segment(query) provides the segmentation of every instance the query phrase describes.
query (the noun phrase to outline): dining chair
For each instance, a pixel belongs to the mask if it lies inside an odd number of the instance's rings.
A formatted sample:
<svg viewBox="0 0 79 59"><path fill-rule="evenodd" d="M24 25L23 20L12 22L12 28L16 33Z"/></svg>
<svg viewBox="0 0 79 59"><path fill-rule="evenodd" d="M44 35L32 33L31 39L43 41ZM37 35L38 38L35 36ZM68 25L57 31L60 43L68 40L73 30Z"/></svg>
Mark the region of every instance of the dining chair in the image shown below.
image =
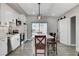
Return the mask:
<svg viewBox="0 0 79 59"><path fill-rule="evenodd" d="M46 55L46 35L35 35L35 54L37 57L37 54L42 54Z"/></svg>
<svg viewBox="0 0 79 59"><path fill-rule="evenodd" d="M50 36L53 36L53 33L49 33Z"/></svg>
<svg viewBox="0 0 79 59"><path fill-rule="evenodd" d="M57 44L56 37L56 33L53 33L53 37L55 38L51 38L47 39L47 43L48 53L47 53L49 56L49 52L50 50L49 49L51 45L52 49L56 54L57 56Z"/></svg>

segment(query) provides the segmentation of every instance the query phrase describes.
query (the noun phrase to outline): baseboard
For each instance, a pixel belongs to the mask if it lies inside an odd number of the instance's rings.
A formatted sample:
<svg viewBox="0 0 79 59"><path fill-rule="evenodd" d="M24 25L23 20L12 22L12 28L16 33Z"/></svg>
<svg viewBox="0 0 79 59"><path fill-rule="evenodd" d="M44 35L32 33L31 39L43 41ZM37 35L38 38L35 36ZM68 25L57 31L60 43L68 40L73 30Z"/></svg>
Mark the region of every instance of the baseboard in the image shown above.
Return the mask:
<svg viewBox="0 0 79 59"><path fill-rule="evenodd" d="M77 46L75 44L71 44L71 46Z"/></svg>
<svg viewBox="0 0 79 59"><path fill-rule="evenodd" d="M68 46L77 46L74 44L65 44L61 42L60 43L65 45Z"/></svg>

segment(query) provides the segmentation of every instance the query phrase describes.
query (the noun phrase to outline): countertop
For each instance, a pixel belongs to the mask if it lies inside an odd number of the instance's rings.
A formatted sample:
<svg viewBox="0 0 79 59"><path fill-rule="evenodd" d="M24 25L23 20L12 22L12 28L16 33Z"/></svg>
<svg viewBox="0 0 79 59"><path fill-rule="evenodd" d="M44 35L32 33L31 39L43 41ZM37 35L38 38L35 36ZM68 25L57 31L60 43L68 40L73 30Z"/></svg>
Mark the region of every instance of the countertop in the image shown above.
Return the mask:
<svg viewBox="0 0 79 59"><path fill-rule="evenodd" d="M4 40L8 38L9 37L10 38L20 34L18 33L14 34L1 34L0 36L0 40Z"/></svg>
<svg viewBox="0 0 79 59"><path fill-rule="evenodd" d="M7 37L12 37L19 34L20 33L17 33L13 34L7 34Z"/></svg>

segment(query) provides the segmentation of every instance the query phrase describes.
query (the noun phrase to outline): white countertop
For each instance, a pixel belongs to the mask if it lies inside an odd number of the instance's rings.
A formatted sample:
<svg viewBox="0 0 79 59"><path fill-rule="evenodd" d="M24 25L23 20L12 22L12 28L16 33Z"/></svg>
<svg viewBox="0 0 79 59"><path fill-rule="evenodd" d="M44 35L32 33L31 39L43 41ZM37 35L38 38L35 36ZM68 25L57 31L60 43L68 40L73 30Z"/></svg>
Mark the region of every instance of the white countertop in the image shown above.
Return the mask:
<svg viewBox="0 0 79 59"><path fill-rule="evenodd" d="M48 35L47 36L46 34L46 39L53 38L55 37ZM31 39L34 39L35 35L34 37L33 35ZM36 34L39 35L45 35L43 34Z"/></svg>
<svg viewBox="0 0 79 59"><path fill-rule="evenodd" d="M5 40L3 39L7 38L7 35L0 35L0 40Z"/></svg>
<svg viewBox="0 0 79 59"><path fill-rule="evenodd" d="M19 33L15 34L7 34L7 37L12 37L19 34Z"/></svg>
<svg viewBox="0 0 79 59"><path fill-rule="evenodd" d="M19 35L17 34L12 34L14 35L10 34L0 34L0 40L5 40L5 38L12 37L16 35Z"/></svg>

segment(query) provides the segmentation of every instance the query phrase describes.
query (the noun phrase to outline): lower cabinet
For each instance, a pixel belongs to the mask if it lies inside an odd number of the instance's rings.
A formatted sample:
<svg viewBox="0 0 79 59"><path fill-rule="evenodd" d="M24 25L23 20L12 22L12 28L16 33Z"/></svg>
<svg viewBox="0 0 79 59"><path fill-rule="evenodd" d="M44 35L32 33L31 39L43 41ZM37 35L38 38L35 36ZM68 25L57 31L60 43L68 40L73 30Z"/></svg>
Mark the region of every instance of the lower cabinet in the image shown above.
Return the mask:
<svg viewBox="0 0 79 59"><path fill-rule="evenodd" d="M10 42L11 40L11 44L12 50L15 50L19 45L20 47L20 36L21 35L18 34L14 35L12 38L11 36Z"/></svg>
<svg viewBox="0 0 79 59"><path fill-rule="evenodd" d="M8 54L10 49L10 51L11 51L15 50L19 45L20 47L20 34L14 34L16 35L11 35L10 38L10 42L8 42L8 41L7 37L2 39L1 37L0 39L0 56L4 56ZM7 43L11 43L9 44Z"/></svg>
<svg viewBox="0 0 79 59"><path fill-rule="evenodd" d="M0 39L0 56L5 56L7 53L7 38L3 39Z"/></svg>

